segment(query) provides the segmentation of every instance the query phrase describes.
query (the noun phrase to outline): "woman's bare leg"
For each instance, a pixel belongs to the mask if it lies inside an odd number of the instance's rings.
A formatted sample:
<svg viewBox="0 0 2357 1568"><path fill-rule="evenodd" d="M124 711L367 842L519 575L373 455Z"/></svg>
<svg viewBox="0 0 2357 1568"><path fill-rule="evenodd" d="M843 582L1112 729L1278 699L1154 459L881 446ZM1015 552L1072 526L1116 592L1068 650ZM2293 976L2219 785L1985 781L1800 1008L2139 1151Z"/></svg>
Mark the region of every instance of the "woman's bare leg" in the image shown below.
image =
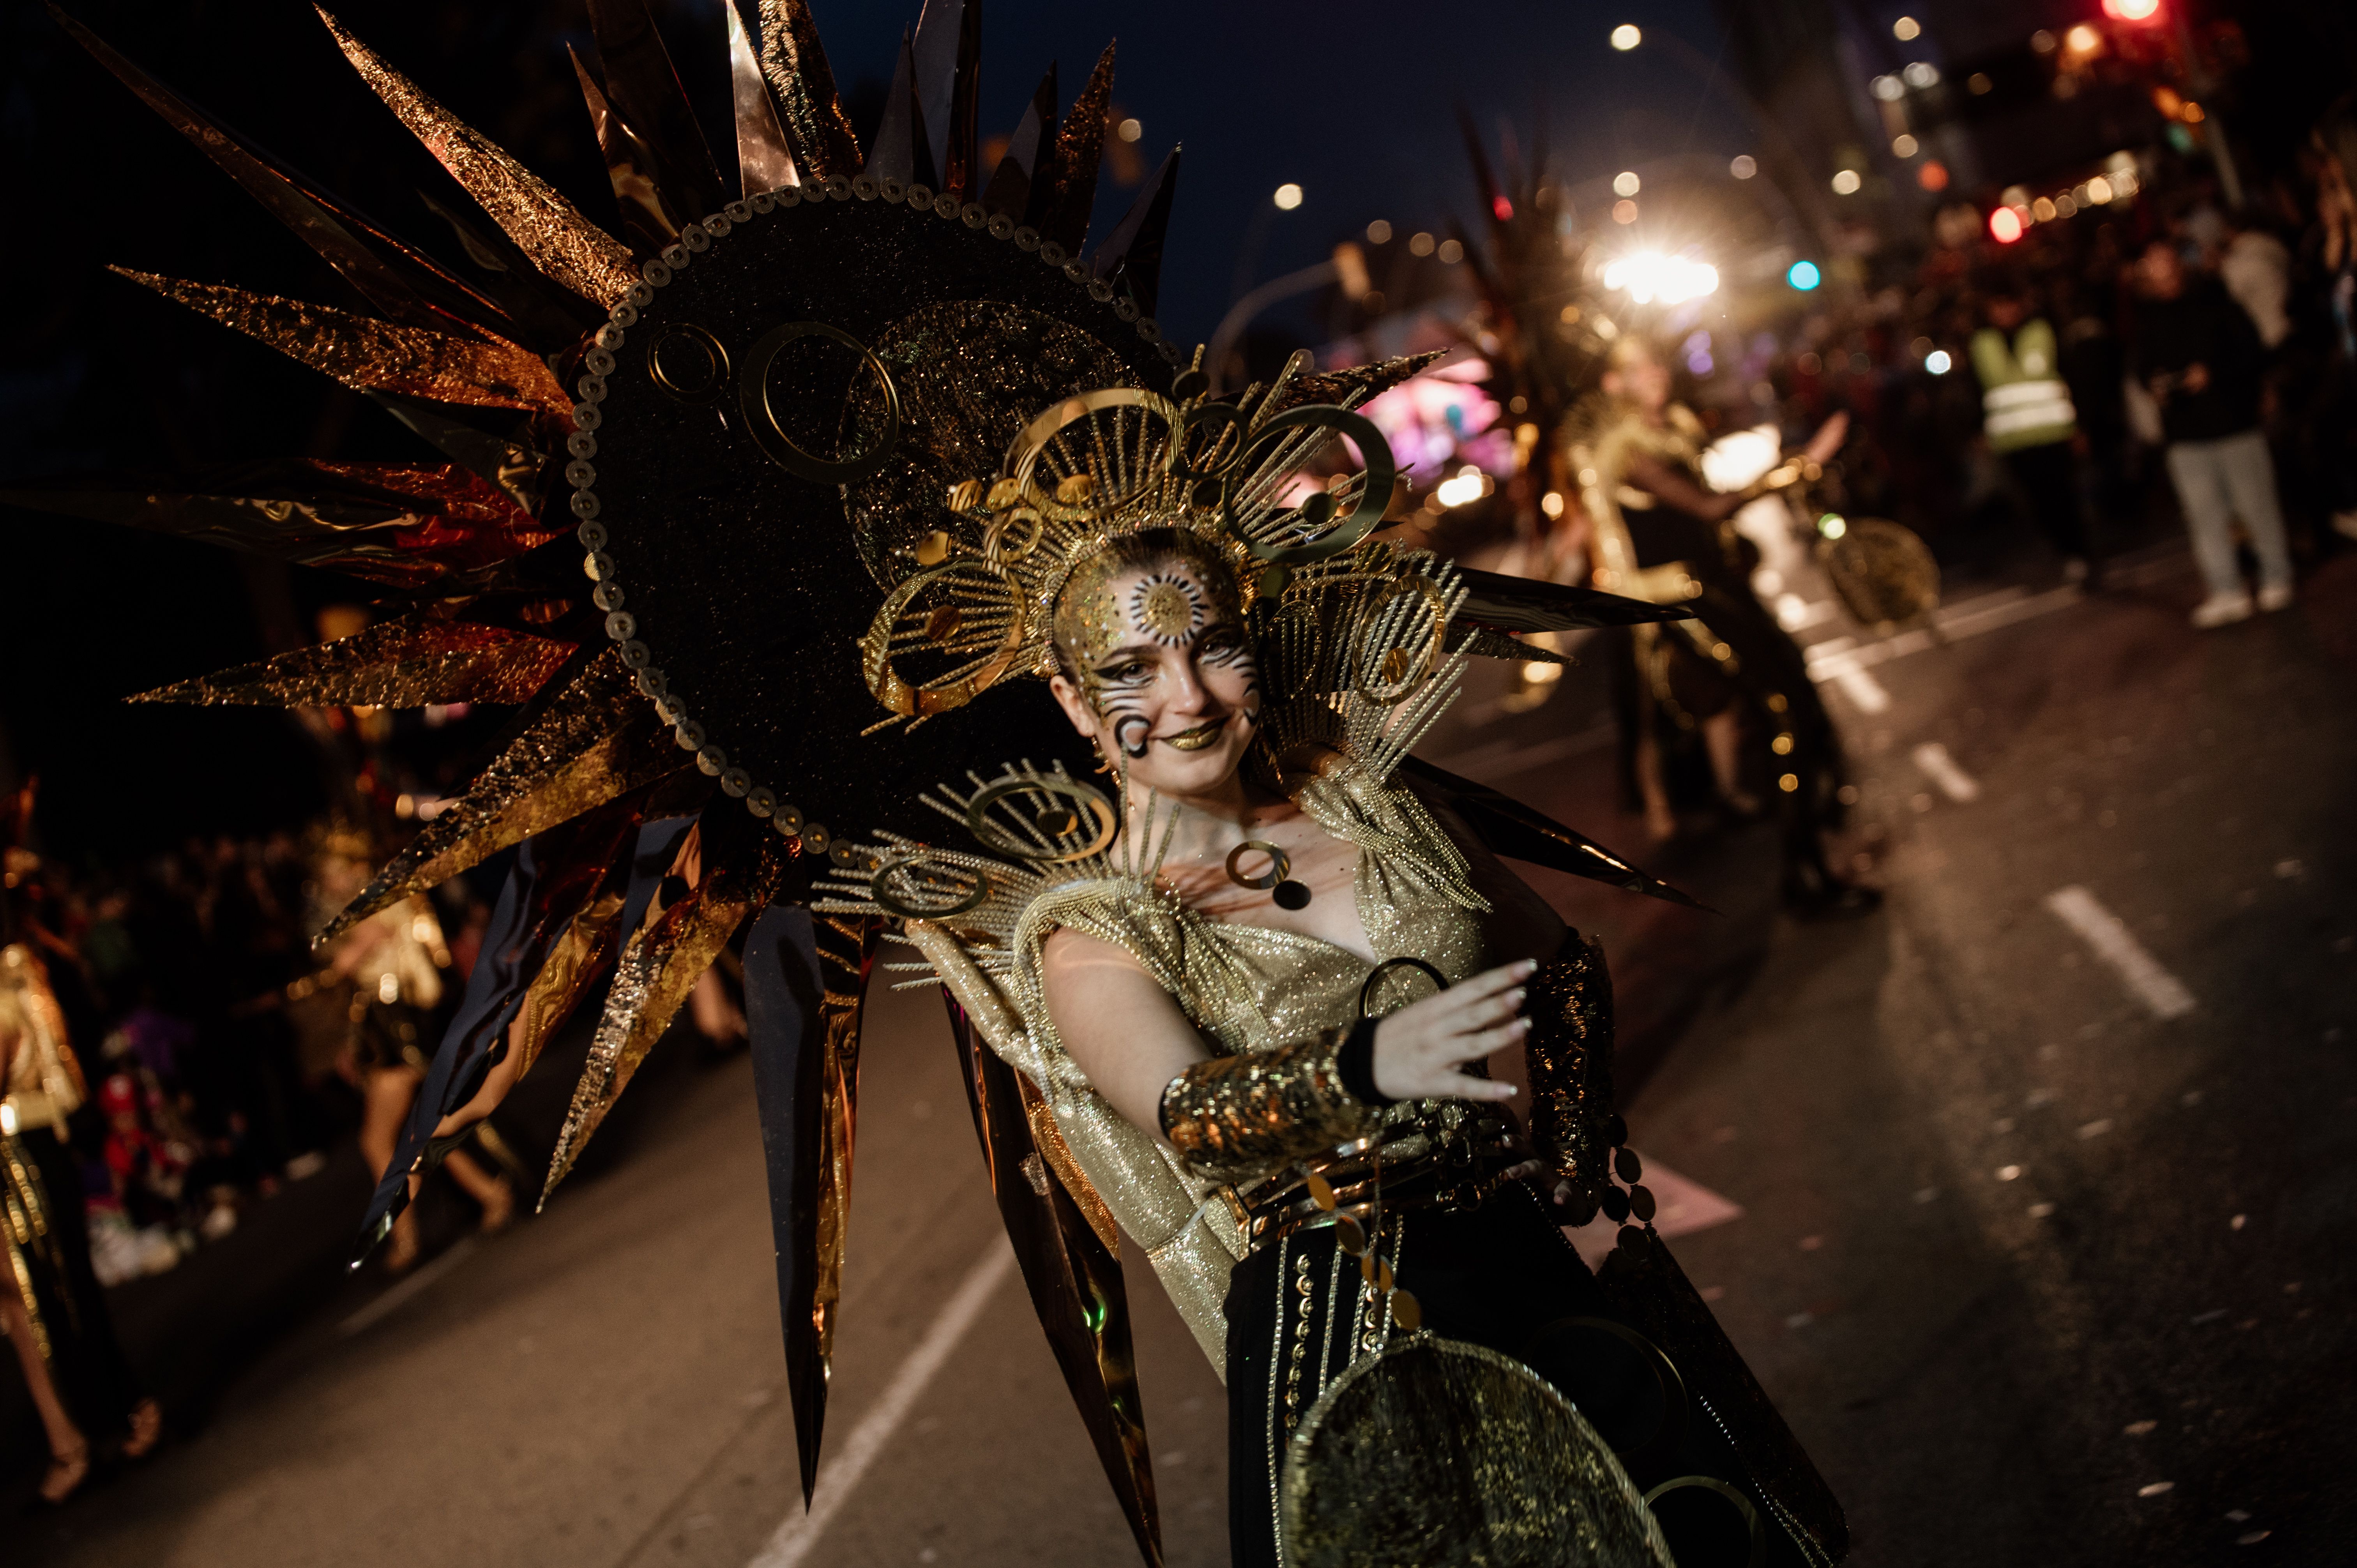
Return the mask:
<svg viewBox="0 0 2357 1568"><path fill-rule="evenodd" d="M88 1442L66 1409L38 1346L30 1316L14 1280L0 1280L0 1326L5 1326L45 1428L53 1460L39 1490L44 1499L52 1503L63 1501L86 1477L90 1464Z"/></svg>
<svg viewBox="0 0 2357 1568"><path fill-rule="evenodd" d="M1700 725L1717 788L1722 799L1739 811L1748 813L1759 811L1760 800L1741 788L1741 734L1738 712L1732 706L1702 720Z"/></svg>
<svg viewBox="0 0 2357 1568"><path fill-rule="evenodd" d="M1634 769L1639 788L1647 831L1653 841L1663 842L1676 836L1677 822L1667 794L1659 744L1650 726L1641 731L1633 749Z"/></svg>
<svg viewBox="0 0 2357 1568"><path fill-rule="evenodd" d="M394 1155L401 1132L412 1110L423 1076L418 1070L405 1067L371 1069L365 1077L363 1115L360 1134L361 1149L374 1176L381 1180ZM414 1264L421 1248L414 1204L396 1218L385 1256L386 1266L396 1273Z"/></svg>
<svg viewBox="0 0 2357 1568"><path fill-rule="evenodd" d="M512 1218L515 1200L512 1186L505 1176L492 1175L463 1150L454 1150L444 1159L444 1166L465 1192L483 1208L480 1229L489 1235L504 1230Z"/></svg>

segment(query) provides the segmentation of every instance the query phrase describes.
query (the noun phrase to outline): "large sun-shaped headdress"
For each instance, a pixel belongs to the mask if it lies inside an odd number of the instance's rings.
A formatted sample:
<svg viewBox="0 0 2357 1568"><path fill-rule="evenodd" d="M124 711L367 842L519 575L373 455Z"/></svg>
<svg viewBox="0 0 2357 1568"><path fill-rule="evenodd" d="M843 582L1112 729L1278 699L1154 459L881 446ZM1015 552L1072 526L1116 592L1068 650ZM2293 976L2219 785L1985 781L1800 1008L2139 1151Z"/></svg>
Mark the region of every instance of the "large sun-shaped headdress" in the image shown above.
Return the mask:
<svg viewBox="0 0 2357 1568"><path fill-rule="evenodd" d="M484 951L369 1219L381 1237L445 1115L474 1099L495 1063L526 1069L603 972L615 974L549 1177L561 1179L716 954L742 937L778 1240L788 1369L805 1493L815 1477L845 1234L861 1002L877 934L872 918L820 918L818 1029L754 984L755 952L781 953L815 867L841 855L834 831L916 831L926 789L983 753L1060 758L1075 742L1046 702L974 703L996 681L1044 670L1049 617L1067 575L1114 535L1146 525L1190 527L1234 561L1246 595L1274 598L1388 561L1370 533L1392 499L1388 452L1348 406L1412 372L1412 361L1285 378L1229 403L1213 402L1153 317L1178 156L1168 156L1113 232L1084 255L1113 77L1110 47L1060 116L1052 66L995 166L985 166L976 123L980 21L977 0L930 0L902 50L879 133L862 154L803 0L724 5L734 97L737 189L726 188L642 0L588 0L605 81L578 72L621 219L618 238L321 14L350 63L491 220L436 208L480 266L469 276L437 263L180 98L61 15L92 55L332 264L372 313L125 273L371 395L436 450L439 461L375 464L304 460L27 493L11 500L223 542L362 578L385 595L383 618L358 635L145 694L171 702L396 706L469 701L518 705L496 757L327 927L322 939L513 846L520 854ZM968 1035L961 1044L997 1192L1045 1326L1144 1552L1159 1560L1152 1483L1131 1374L1118 1260L1056 1185L1035 1182L1021 1085ZM1565 625L1561 593L1491 582L1433 618L1432 643L1518 654L1506 632ZM1647 882L1590 845L1603 876ZM1540 818L1532 843L1579 847Z"/></svg>

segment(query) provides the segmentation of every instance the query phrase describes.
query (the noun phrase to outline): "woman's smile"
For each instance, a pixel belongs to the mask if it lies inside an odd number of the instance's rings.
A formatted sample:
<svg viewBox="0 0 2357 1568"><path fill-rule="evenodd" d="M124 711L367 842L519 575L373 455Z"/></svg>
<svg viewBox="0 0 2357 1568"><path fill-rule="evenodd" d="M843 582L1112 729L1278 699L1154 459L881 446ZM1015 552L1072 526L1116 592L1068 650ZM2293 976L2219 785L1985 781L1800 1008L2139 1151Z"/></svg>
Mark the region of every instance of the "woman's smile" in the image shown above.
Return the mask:
<svg viewBox="0 0 2357 1568"><path fill-rule="evenodd" d="M1209 746L1217 740L1227 721L1223 718L1204 724L1173 735L1160 737L1164 742L1179 750L1191 752Z"/></svg>

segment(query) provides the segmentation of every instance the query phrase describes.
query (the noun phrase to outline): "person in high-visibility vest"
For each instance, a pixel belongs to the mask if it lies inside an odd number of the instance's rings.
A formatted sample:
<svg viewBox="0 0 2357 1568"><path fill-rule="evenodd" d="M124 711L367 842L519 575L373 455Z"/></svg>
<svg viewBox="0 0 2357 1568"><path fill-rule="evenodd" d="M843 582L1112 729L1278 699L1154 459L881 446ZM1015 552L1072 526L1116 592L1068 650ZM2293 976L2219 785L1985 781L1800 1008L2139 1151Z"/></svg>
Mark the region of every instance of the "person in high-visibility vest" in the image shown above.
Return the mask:
<svg viewBox="0 0 2357 1568"><path fill-rule="evenodd" d="M1992 293L1986 303L1986 325L1973 337L1969 352L1984 397L1984 431L1989 448L2005 462L2042 533L2062 557L2065 578L2079 583L2092 575L2091 557L2081 489L2077 414L2061 371L2055 331L2043 317L2032 317L2029 299L2018 285L2006 285Z"/></svg>

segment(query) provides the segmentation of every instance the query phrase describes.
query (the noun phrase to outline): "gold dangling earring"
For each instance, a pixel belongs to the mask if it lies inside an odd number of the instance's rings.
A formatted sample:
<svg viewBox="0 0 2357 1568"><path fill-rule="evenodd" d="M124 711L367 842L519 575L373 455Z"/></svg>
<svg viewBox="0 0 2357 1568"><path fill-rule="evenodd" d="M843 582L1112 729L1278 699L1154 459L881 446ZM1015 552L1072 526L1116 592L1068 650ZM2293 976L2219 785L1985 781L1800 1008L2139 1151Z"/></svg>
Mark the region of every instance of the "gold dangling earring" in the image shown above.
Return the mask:
<svg viewBox="0 0 2357 1568"><path fill-rule="evenodd" d="M1101 740L1092 736L1091 744L1097 759L1097 765L1094 771L1099 774L1111 774L1113 769L1103 751Z"/></svg>

